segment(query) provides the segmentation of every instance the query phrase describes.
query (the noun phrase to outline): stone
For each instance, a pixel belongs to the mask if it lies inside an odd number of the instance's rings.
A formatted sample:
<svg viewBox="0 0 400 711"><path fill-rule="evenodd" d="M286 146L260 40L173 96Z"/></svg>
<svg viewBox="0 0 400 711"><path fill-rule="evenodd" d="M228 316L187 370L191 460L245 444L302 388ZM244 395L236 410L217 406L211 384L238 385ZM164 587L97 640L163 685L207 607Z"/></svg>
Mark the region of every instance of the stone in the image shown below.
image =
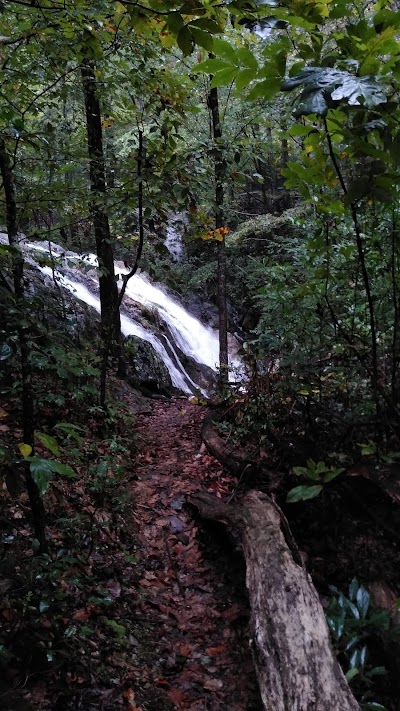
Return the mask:
<svg viewBox="0 0 400 711"><path fill-rule="evenodd" d="M125 378L129 385L138 388L145 394L155 394L171 396L173 388L170 374L166 366L151 344L134 336L128 336L125 341L124 346L124 357L126 369L126 374Z"/></svg>

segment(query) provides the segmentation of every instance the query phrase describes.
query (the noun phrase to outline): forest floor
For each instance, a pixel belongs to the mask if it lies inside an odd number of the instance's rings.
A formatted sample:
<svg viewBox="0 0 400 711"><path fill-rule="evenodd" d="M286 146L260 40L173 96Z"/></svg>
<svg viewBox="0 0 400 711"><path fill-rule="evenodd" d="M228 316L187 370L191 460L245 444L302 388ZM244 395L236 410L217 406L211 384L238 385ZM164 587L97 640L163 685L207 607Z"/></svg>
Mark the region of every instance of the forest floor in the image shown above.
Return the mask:
<svg viewBox="0 0 400 711"><path fill-rule="evenodd" d="M139 417L138 429L142 436L142 451L139 455L134 496L140 576L139 584L144 588L142 609L150 626L155 632L147 663L143 667L137 698L143 709L164 708L160 703L163 696L172 703L164 707L201 711L256 711L261 708L249 645L248 625L249 613L244 584L244 571L240 556L235 556L222 528L213 536L199 524L185 505L186 497L201 488L222 497L231 494L237 483L205 449L201 442L200 432L205 409L184 399L170 402L156 402L152 414ZM159 700L153 706L149 696Z"/></svg>
<svg viewBox="0 0 400 711"><path fill-rule="evenodd" d="M130 388L119 384L113 397L126 409L114 434L102 433L102 426L93 414L85 423L88 434L79 443L67 438L62 445L62 456L78 472L75 479L56 478L45 495L49 556L34 556L29 505L23 488L10 486L13 470L8 471L0 498L0 710L13 711L262 711L249 644L249 614L243 558L221 525L201 520L187 503L187 497L202 489L228 501L238 494L238 481L209 454L200 438L206 407L182 397L166 401L138 398ZM346 593L352 578L393 596L388 605L394 607L400 586L398 559L400 512L397 497L386 495L357 468L342 479L332 482L316 500L286 505L287 481L277 485L275 496L284 509L317 588L327 602L333 584ZM361 625L372 667L398 665L400 643L389 648L389 660L366 622ZM18 407L9 400L1 411L0 434L14 452L21 441ZM400 710L398 673L377 677L375 698L382 699L390 711ZM272 483L263 477L240 484L268 491ZM49 456L38 440L36 450L39 456ZM50 420L41 426L53 427Z"/></svg>
<svg viewBox="0 0 400 711"><path fill-rule="evenodd" d="M82 466L75 466L79 479L54 481L45 497L48 521L49 556L35 557L32 550L29 506L24 492L10 498L5 488L1 493L1 522L2 546L0 582L0 708L9 711L171 711L176 708L194 711L260 711L261 707L249 643L249 611L245 589L243 561L222 529L196 519L195 511L186 505L186 496L202 488L222 497L232 496L237 483L205 449L201 442L201 428L206 409L183 398L165 401L144 401L143 413L127 387L121 393L128 410L137 412L129 434L134 444L132 456L120 455L111 438L100 444L85 440ZM99 456L118 471L119 456L123 456L122 488L114 490L107 478L112 470L89 464L90 458ZM1 427L5 437L18 442L22 435L11 421L11 405Z"/></svg>

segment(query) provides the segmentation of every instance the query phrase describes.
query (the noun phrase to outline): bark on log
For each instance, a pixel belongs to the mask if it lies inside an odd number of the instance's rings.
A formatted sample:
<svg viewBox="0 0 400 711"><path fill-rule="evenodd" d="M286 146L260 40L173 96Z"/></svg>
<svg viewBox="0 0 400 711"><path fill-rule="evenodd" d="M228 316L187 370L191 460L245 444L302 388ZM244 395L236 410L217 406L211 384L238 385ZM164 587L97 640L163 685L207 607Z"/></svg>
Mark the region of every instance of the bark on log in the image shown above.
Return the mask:
<svg viewBox="0 0 400 711"><path fill-rule="evenodd" d="M359 711L359 706L352 694L333 652L323 610L310 577L303 566L284 515L268 496L252 490L243 499L240 506L231 506L205 492L193 495L189 500L204 517L220 521L239 531L246 564L246 583L250 600L251 618L252 650L263 704L265 711Z"/></svg>

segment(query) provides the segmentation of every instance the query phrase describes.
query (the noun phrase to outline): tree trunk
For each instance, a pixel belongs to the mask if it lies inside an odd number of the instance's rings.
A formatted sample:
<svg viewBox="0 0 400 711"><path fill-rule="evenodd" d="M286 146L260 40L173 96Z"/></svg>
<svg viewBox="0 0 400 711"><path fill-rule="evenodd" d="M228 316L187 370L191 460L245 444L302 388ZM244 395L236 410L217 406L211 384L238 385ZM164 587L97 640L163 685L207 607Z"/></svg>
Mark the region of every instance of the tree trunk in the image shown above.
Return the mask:
<svg viewBox="0 0 400 711"><path fill-rule="evenodd" d="M284 515L268 496L252 490L244 498L240 506L230 506L208 493L194 494L189 500L205 517L223 522L239 533L246 563L246 581L251 609L252 652L258 678L264 711L359 711L359 706L352 694L333 652L323 610L310 577L304 568L297 548Z"/></svg>
<svg viewBox="0 0 400 711"><path fill-rule="evenodd" d="M106 190L105 163L104 155L100 105L98 94L94 62L88 59L81 67L81 71L86 117L91 197L90 209L93 221L97 255L99 263L99 279L101 310L101 327L102 337L100 403L103 408L105 404L107 367L109 354L120 343L120 318L118 304L118 292L114 269L114 256L108 217L105 206Z"/></svg>
<svg viewBox="0 0 400 711"><path fill-rule="evenodd" d="M31 362L31 349L28 335L23 327L17 326L21 359L22 401L22 426L24 443L34 447L34 399ZM17 247L17 205L13 169L4 140L0 140L0 171L2 176L6 207L6 220L9 244ZM47 548L45 525L45 512L43 502L36 484L33 479L28 465L25 465L25 479L31 507L35 537L39 542L39 552L45 552ZM23 282L24 270L24 265L22 253L13 255L13 270L14 290L16 301L22 315L24 307L24 286Z"/></svg>
<svg viewBox="0 0 400 711"><path fill-rule="evenodd" d="M218 88L210 88L208 100L211 117L214 145L215 158L214 163L215 187L215 226L217 230L224 227L224 212L223 208L224 198L224 182L226 174L226 163L223 151L218 94ZM222 239L218 241L218 292L219 314L219 352L220 382L221 386L227 383L229 378L228 363L228 339L226 283L226 253L225 236L221 234Z"/></svg>
<svg viewBox="0 0 400 711"><path fill-rule="evenodd" d="M118 310L123 300L129 280L136 274L142 254L144 243L144 216L143 193L143 171L144 147L143 130L138 127L138 142L137 165L138 199L139 240L134 263L128 274L122 276L123 284L118 296ZM118 376L124 378L126 374L126 363L122 351L122 342L119 349L118 366Z"/></svg>

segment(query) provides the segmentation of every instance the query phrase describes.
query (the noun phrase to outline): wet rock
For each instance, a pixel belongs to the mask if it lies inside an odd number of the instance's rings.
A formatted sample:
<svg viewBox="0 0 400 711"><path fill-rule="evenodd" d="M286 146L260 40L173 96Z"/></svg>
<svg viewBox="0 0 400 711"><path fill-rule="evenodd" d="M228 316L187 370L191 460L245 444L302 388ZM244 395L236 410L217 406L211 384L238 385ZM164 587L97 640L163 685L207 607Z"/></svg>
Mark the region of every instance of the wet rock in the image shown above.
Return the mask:
<svg viewBox="0 0 400 711"><path fill-rule="evenodd" d="M151 344L142 340L135 336L128 336L124 345L124 356L126 371L126 381L133 387L139 388L140 391L149 394L153 393L163 395L170 396L173 389L171 378L167 368Z"/></svg>

